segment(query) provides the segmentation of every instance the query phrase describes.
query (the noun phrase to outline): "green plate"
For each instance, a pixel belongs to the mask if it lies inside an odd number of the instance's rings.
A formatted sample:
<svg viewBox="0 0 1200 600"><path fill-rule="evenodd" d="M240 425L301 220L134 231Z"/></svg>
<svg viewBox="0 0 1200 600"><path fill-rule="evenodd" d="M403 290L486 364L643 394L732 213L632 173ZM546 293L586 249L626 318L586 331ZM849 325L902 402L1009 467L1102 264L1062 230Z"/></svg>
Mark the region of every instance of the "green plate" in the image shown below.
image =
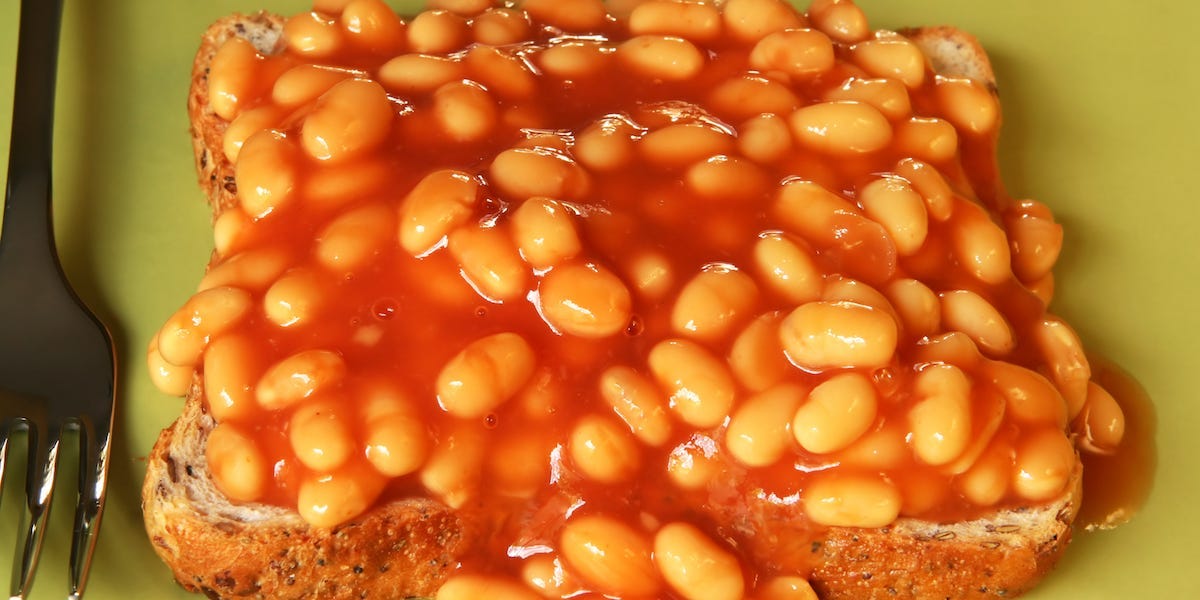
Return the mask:
<svg viewBox="0 0 1200 600"><path fill-rule="evenodd" d="M1159 469L1151 498L1133 522L1114 531L1079 535L1060 565L1030 599L1200 598L1200 578L1194 573L1200 522L1194 501L1200 490L1200 406L1196 399L1195 370L1200 358L1200 251L1197 246L1200 201L1196 162L1200 159L1200 50L1195 27L1200 21L1200 3L1096 0L911 0L860 0L876 28L917 24L952 24L978 35L996 65L1005 113L1001 164L1013 195L1034 197L1050 205L1066 228L1067 242L1057 271L1059 292L1053 308L1077 328L1090 350L1113 359L1138 378L1157 405ZM59 79L55 159L56 222L64 267L80 293L111 325L120 351L120 394L108 505L88 595L90 599L187 598L154 555L142 529L139 493L146 457L159 430L177 415L181 402L156 392L146 377L143 356L147 339L196 286L211 248L208 213L195 181L184 105L193 53L205 25L226 13L264 8L290 14L306 9L305 0L107 1L70 0L66 9ZM65 592L70 501L63 493L54 514L33 598L61 598ZM0 1L0 164L7 164L18 1ZM0 516L0 572L11 562L17 496L10 484Z"/></svg>

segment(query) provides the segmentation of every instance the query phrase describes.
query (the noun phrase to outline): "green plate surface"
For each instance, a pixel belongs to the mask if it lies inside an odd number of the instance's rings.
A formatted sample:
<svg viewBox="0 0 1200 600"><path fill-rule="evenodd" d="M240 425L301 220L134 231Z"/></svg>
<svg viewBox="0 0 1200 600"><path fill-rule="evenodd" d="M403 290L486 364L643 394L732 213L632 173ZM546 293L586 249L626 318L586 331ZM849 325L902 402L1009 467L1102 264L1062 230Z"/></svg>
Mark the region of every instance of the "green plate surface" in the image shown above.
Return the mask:
<svg viewBox="0 0 1200 600"><path fill-rule="evenodd" d="M1053 308L1076 327L1090 350L1113 359L1138 378L1157 406L1159 466L1151 498L1133 522L1114 531L1080 535L1058 568L1030 599L1200 598L1200 578L1195 575L1200 516L1200 404L1196 397L1196 365L1200 360L1200 186L1196 175L1200 158L1200 47L1196 34L1200 3L1169 1L1043 0L860 0L875 27L949 23L978 35L996 65L1003 102L1002 168L1012 194L1037 198L1052 207L1066 228L1066 246L1057 270L1059 291ZM194 179L185 103L193 52L206 25L224 14L268 9L290 14L306 9L304 0L207 0L203 1L67 0L60 65L55 156L56 223L64 266L81 295L112 326L120 352L119 408L107 510L88 595L90 599L187 598L154 555L142 529L138 495L148 453L159 430L177 415L181 402L156 392L146 377L143 356L146 340L195 287L211 248L208 213ZM63 494L53 518L33 598L61 598L65 593L70 501ZM17 0L0 0L0 164L7 164L18 7ZM10 484L0 516L0 572L11 562L17 496Z"/></svg>

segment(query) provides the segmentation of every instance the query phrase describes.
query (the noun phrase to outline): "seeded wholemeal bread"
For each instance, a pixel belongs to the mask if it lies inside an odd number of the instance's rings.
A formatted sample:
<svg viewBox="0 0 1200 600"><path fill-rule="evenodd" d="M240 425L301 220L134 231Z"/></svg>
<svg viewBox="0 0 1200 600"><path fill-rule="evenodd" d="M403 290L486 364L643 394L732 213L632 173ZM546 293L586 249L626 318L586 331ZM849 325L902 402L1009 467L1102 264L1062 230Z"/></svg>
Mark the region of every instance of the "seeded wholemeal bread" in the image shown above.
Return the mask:
<svg viewBox="0 0 1200 600"><path fill-rule="evenodd" d="M379 505L353 521L328 530L311 526L292 510L257 504L234 504L222 495L209 476L204 451L206 436L216 423L206 412L201 378L196 377L189 391L181 417L159 437L150 457L143 492L145 524L153 546L183 587L216 598L393 598L430 596L477 539L455 512L432 499L412 498ZM881 529L831 528L809 548L789 550L813 553L811 583L822 598L966 598L1011 597L1030 588L1051 568L1067 544L1079 502L1081 474L1078 464L1068 493L1045 505L1000 511L986 518L948 524L905 518ZM264 55L279 51L282 19L266 14L223 18L205 33L193 70L189 109L199 178L216 215L237 203L232 166L221 151L225 123L209 107L207 73L214 54L224 41L235 36L250 40ZM939 27L904 32L921 45L939 72L995 83L984 51L973 38L954 29ZM764 529L773 526L768 516L744 514L745 527Z"/></svg>

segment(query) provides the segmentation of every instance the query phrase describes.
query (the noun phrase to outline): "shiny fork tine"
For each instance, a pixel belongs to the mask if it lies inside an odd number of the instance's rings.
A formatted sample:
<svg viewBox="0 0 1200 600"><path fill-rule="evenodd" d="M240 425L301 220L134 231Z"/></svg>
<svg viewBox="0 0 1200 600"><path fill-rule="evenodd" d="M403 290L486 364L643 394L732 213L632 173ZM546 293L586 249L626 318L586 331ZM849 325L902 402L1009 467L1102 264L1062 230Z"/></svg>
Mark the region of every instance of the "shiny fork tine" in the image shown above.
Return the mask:
<svg viewBox="0 0 1200 600"><path fill-rule="evenodd" d="M79 435L80 460L79 492L75 509L74 530L70 555L70 580L69 599L82 598L98 536L99 525L104 506L107 483L107 470L111 444L111 415L108 420L92 421L86 420L81 423Z"/></svg>
<svg viewBox="0 0 1200 600"><path fill-rule="evenodd" d="M61 427L57 425L48 426L38 423L30 423L28 437L28 472L26 484L25 522L29 524L23 539L19 542L20 558L14 565L14 572L10 589L10 600L25 598L32 584L44 537L54 485L60 439Z"/></svg>

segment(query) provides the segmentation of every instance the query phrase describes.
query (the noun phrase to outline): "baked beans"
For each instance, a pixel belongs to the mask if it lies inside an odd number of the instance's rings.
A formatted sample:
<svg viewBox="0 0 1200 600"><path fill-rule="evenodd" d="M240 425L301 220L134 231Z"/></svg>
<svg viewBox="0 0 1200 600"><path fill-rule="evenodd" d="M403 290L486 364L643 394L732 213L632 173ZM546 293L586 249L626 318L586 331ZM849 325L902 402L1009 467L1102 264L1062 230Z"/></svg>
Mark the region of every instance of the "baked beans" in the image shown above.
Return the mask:
<svg viewBox="0 0 1200 600"><path fill-rule="evenodd" d="M596 590L606 594L635 597L653 596L659 592L660 584L651 558L652 546L648 536L632 527L621 520L601 515L583 515L570 518L563 527L559 540L559 547L563 557L577 575Z"/></svg>

